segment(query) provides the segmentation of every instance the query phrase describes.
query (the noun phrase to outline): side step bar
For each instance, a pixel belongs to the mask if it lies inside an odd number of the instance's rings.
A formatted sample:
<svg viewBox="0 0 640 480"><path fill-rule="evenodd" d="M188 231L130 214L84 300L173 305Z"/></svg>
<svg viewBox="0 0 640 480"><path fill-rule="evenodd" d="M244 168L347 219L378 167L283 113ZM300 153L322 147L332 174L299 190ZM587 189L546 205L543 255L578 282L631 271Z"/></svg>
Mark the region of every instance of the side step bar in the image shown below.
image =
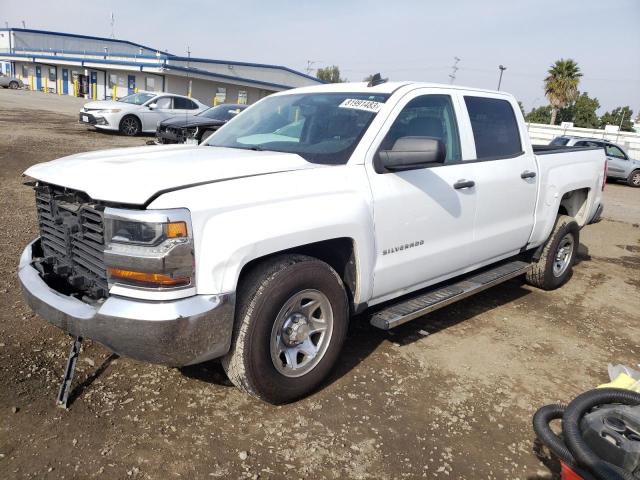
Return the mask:
<svg viewBox="0 0 640 480"><path fill-rule="evenodd" d="M475 294L527 272L530 267L530 263L522 261L512 261L470 276L451 284L443 286L409 298L389 306L375 313L371 318L370 323L377 328L388 330L420 317L426 314Z"/></svg>

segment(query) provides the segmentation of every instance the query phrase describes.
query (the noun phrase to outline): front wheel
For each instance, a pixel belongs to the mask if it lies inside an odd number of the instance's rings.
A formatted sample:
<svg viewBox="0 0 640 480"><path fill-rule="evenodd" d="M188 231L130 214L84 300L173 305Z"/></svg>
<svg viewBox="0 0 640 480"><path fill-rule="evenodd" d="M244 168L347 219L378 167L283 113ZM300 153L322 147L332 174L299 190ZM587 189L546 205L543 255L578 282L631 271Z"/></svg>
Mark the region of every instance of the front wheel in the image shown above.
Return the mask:
<svg viewBox="0 0 640 480"><path fill-rule="evenodd" d="M140 133L141 129L141 123L135 116L129 115L123 118L120 123L120 131L124 134L128 136L135 136Z"/></svg>
<svg viewBox="0 0 640 480"><path fill-rule="evenodd" d="M546 242L539 259L533 263L526 277L527 282L532 285L545 290L552 290L561 286L570 278L579 243L579 227L574 218L566 215L558 215L554 228Z"/></svg>
<svg viewBox="0 0 640 480"><path fill-rule="evenodd" d="M630 174L627 180L628 185L632 187L640 188L640 170L635 170L630 173Z"/></svg>
<svg viewBox="0 0 640 480"><path fill-rule="evenodd" d="M316 389L329 373L336 362L346 335L348 324L348 301L341 278L329 265L317 259L302 255L281 255L263 262L252 269L241 282L238 292L238 302L231 350L221 361L229 378L237 387L262 400L274 404L287 403L304 396Z"/></svg>
<svg viewBox="0 0 640 480"><path fill-rule="evenodd" d="M11 81L9 85L9 88L12 89L18 89L19 87L19 86L18 82L14 81Z"/></svg>

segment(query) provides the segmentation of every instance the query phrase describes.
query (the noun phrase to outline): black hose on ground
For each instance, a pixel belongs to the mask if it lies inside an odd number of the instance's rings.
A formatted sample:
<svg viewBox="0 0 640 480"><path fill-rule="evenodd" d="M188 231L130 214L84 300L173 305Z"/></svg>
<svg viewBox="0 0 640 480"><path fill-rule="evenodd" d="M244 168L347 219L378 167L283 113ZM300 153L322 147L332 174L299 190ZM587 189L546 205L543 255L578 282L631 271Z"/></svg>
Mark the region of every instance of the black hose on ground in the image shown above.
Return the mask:
<svg viewBox="0 0 640 480"><path fill-rule="evenodd" d="M640 394L629 390L610 388L605 388L588 391L575 398L567 407L562 418L562 427L564 440L569 451L573 456L577 464L590 471L599 478L603 480L638 480L634 475L598 457L586 443L582 437L580 423L583 417L594 407L607 404L640 405Z"/></svg>
<svg viewBox="0 0 640 480"><path fill-rule="evenodd" d="M557 404L543 406L537 411L533 417L533 427L534 431L541 442L550 449L553 454L569 465L575 465L575 459L564 443L551 429L549 425L552 420L562 419L565 410L564 406Z"/></svg>

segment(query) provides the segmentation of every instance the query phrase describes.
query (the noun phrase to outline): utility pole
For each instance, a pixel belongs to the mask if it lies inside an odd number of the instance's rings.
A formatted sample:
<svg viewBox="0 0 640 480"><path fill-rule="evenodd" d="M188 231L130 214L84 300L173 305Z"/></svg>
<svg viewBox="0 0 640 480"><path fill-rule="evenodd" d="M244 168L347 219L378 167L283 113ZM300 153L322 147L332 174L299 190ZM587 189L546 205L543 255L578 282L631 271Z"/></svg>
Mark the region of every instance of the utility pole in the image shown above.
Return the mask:
<svg viewBox="0 0 640 480"><path fill-rule="evenodd" d="M190 99L192 95L192 80L190 77L190 54L191 56L190 46L187 45L187 65L188 73L187 71L188 84L188 88L187 95Z"/></svg>
<svg viewBox="0 0 640 480"><path fill-rule="evenodd" d="M114 29L115 21L114 13L112 12L111 11L110 17L111 35L111 37L109 38L115 39Z"/></svg>
<svg viewBox="0 0 640 480"><path fill-rule="evenodd" d="M500 71L498 84L497 88L498 92L500 90L503 73L503 72L508 68L502 65L499 65L498 67Z"/></svg>
<svg viewBox="0 0 640 480"><path fill-rule="evenodd" d="M456 78L456 73L459 68L457 65L461 59L455 55L454 59L454 63L451 68L452 68L452 71L450 75L449 73L450 80L450 84L453 84Z"/></svg>
<svg viewBox="0 0 640 480"><path fill-rule="evenodd" d="M319 62L320 61L308 60L307 59L307 64L306 71L307 75L310 75L312 70L313 70L313 65Z"/></svg>

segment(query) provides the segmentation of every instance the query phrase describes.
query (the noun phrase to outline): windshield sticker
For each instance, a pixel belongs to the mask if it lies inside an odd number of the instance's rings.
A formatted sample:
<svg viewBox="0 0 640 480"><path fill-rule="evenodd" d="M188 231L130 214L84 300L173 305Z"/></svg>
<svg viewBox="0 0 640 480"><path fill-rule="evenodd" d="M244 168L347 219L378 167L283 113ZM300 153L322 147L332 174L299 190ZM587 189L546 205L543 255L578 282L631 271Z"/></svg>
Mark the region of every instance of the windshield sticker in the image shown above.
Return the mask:
<svg viewBox="0 0 640 480"><path fill-rule="evenodd" d="M345 99L339 106L339 108L344 108L362 110L371 112L376 113L381 109L384 104L379 102L369 100L357 99Z"/></svg>

